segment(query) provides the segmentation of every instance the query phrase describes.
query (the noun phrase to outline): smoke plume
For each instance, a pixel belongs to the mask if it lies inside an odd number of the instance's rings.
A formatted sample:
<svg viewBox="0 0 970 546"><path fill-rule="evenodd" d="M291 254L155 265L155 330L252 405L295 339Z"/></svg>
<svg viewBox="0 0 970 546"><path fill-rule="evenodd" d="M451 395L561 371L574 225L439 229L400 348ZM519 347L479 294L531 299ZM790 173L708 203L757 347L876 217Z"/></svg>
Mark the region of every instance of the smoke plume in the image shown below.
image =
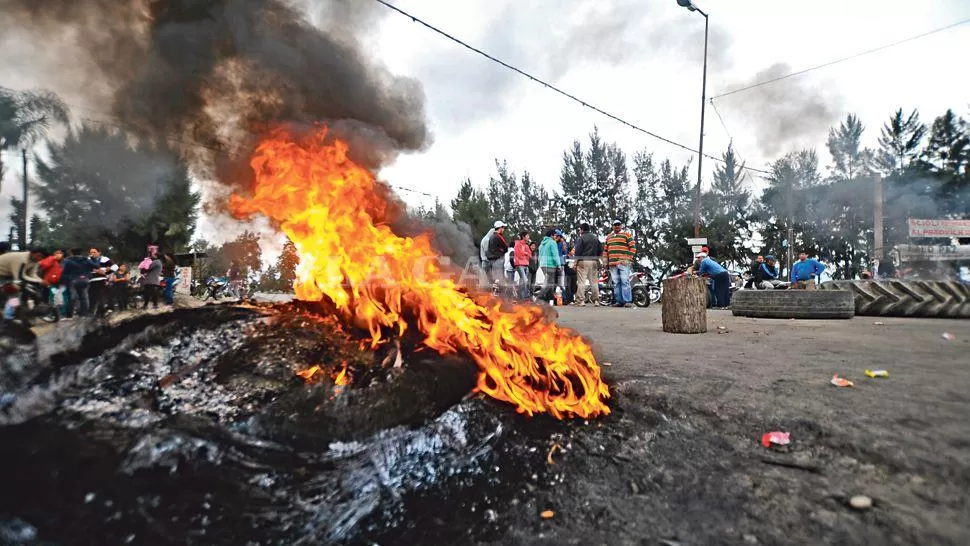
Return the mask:
<svg viewBox="0 0 970 546"><path fill-rule="evenodd" d="M826 93L824 86L808 84L796 77L778 81L718 99L718 104L725 103L743 114L742 118L752 123L751 131L755 134L759 148L765 157L776 157L785 151L814 142L830 128L842 116L841 98L833 92ZM791 73L793 68L784 63L777 63L754 75L751 79L728 87L728 91L759 83Z"/></svg>
<svg viewBox="0 0 970 546"><path fill-rule="evenodd" d="M62 37L60 61L66 67L78 62L96 67L94 90L109 89L109 112L130 131L146 139L181 142L182 153L199 166L217 167L209 173L226 180L233 158L243 158L264 128L281 123L307 125L323 122L331 124L335 132L357 144L355 159L373 169L389 162L398 151L420 150L429 144L422 87L416 81L394 76L366 54L357 33L374 23L371 5L343 0L319 2L275 0L5 0L0 15L5 26L38 36L70 37L67 44ZM300 6L314 6L319 27L312 24Z"/></svg>

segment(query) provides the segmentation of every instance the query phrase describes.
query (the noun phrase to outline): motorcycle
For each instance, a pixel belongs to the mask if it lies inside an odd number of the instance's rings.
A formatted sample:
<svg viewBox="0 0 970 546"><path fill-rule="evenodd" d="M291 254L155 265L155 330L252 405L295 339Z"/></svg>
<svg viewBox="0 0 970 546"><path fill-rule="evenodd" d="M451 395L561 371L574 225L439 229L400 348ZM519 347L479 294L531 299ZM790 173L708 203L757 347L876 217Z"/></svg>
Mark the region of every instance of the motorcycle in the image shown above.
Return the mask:
<svg viewBox="0 0 970 546"><path fill-rule="evenodd" d="M659 301L661 297L661 291L659 285L648 275L642 272L633 272L630 279L631 291L634 305L638 307L647 307L652 303ZM614 286L608 271L605 271L598 281L598 285L600 297L600 305L609 306L615 304L614 293ZM591 290L588 290L586 295L587 301L591 301Z"/></svg>
<svg viewBox="0 0 970 546"><path fill-rule="evenodd" d="M56 306L50 304L45 287L39 284L26 281L18 281L11 280L3 282L0 288L0 304L3 308L6 319L8 307L12 313L12 319L18 321L26 327L30 327L34 320L38 318L46 322L58 322L60 317Z"/></svg>
<svg viewBox="0 0 970 546"><path fill-rule="evenodd" d="M205 293L202 299L205 301L211 298L217 300L223 297L230 296L229 287L230 283L227 277L219 277L209 276L205 282Z"/></svg>

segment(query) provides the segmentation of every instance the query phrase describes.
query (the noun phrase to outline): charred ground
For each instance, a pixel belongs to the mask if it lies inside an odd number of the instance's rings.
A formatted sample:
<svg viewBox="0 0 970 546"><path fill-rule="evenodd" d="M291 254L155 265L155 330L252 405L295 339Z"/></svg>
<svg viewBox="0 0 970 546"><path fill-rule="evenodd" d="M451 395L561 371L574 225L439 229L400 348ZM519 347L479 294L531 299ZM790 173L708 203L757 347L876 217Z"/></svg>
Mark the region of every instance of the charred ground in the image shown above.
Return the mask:
<svg viewBox="0 0 970 546"><path fill-rule="evenodd" d="M880 327L863 318L837 322L761 321L712 312L709 335L671 336L660 333L658 311L564 310L560 321L585 333L596 344L613 387L612 416L592 421L521 417L505 405L466 395L474 383L474 366L460 359L444 359L405 348L404 368L388 366L393 348L366 352L349 336L305 307L289 306L282 318L271 310L214 306L139 319L84 336L76 350L47 358L42 373L22 374L0 413L0 476L10 492L0 503L0 537L12 543L237 543L241 534L253 543L632 544L918 543L963 544L970 539L965 527L969 473L967 369L961 362L970 333L962 322L889 319ZM354 375L351 385L338 392L329 380L308 387L294 373L294 363L321 363L332 374L345 361ZM763 431L791 431L792 445L768 451L757 442ZM857 381L855 389L839 389L826 382L836 371ZM890 380L866 380L860 372L869 366L890 369ZM847 507L849 497L870 495L875 506L862 512ZM956 342L941 339L942 330L955 334Z"/></svg>

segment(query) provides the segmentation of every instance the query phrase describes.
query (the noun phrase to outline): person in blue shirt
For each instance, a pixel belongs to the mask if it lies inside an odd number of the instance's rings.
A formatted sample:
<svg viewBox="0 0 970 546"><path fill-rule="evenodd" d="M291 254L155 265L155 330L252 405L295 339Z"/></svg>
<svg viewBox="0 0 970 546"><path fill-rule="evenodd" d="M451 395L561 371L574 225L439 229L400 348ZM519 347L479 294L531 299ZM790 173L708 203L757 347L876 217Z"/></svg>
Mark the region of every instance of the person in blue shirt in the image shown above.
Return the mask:
<svg viewBox="0 0 970 546"><path fill-rule="evenodd" d="M712 278L712 287L714 294L713 308L726 308L730 306L731 302L731 280L730 275L724 267L709 257L706 252L702 252L697 255L699 265L696 268L696 274Z"/></svg>
<svg viewBox="0 0 970 546"><path fill-rule="evenodd" d="M803 251L799 255L799 261L794 263L791 268L790 280L794 289L815 289L817 280L825 269L825 266L815 259L809 258L807 253Z"/></svg>
<svg viewBox="0 0 970 546"><path fill-rule="evenodd" d="M779 273L776 264L776 258L768 254L755 272L754 277L755 284L758 288L765 289L773 289L785 283L779 279Z"/></svg>

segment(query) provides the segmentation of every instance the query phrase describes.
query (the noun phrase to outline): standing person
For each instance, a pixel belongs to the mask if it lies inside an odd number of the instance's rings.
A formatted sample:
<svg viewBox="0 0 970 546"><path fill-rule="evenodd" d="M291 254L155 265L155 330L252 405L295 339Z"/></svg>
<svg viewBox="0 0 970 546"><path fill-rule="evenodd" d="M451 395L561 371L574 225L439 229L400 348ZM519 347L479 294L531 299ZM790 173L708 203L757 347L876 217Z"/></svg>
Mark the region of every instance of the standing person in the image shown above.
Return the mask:
<svg viewBox="0 0 970 546"><path fill-rule="evenodd" d="M90 308L89 289L94 263L89 257L82 256L82 249L75 248L70 250L70 256L62 262L61 284L68 290L69 296L67 307L65 311L65 318L72 318L76 309L79 316L84 317L89 315Z"/></svg>
<svg viewBox="0 0 970 546"><path fill-rule="evenodd" d="M161 279L161 275L163 264L158 255L158 247L151 244L148 248L148 255L139 265L139 269L142 276L142 286L144 302L143 309L147 309L150 302L152 303L154 309L158 310L158 301Z"/></svg>
<svg viewBox="0 0 970 546"><path fill-rule="evenodd" d="M120 264L117 271L111 274L109 278L109 288L112 304L116 306L119 311L127 310L129 306L129 301L128 292L131 278L127 264Z"/></svg>
<svg viewBox="0 0 970 546"><path fill-rule="evenodd" d="M808 253L803 251L799 255L799 261L792 265L791 270L790 280L794 289L806 289L813 290L816 288L817 280L825 269L825 266L815 259L808 257Z"/></svg>
<svg viewBox="0 0 970 546"><path fill-rule="evenodd" d="M558 273L561 265L561 258L558 247L558 243L555 239L556 229L550 229L546 233L539 246L538 257L538 265L544 275L543 284L543 288L540 297L541 301L548 302L554 298Z"/></svg>
<svg viewBox="0 0 970 546"><path fill-rule="evenodd" d="M118 266L109 258L105 256L96 248L92 247L89 251L89 258L92 263L92 273L89 286L89 297L92 314L98 317L103 317L106 313L108 301L107 284L108 275L117 270Z"/></svg>
<svg viewBox="0 0 970 546"><path fill-rule="evenodd" d="M532 242L528 245L531 252L529 263L529 289L531 290L536 282L536 278L539 267L538 264L538 256L539 244Z"/></svg>
<svg viewBox="0 0 970 546"><path fill-rule="evenodd" d="M614 307L633 307L632 301L632 288L630 280L632 265L636 252L635 241L630 233L622 229L622 223L618 220L614 220L611 233L607 236L604 251L614 288Z"/></svg>
<svg viewBox="0 0 970 546"><path fill-rule="evenodd" d="M514 254L513 263L515 271L518 276L518 298L523 301L529 300L531 295L530 284L530 280L533 276L530 272L530 264L532 260L533 254L532 246L528 232L522 231L519 236L514 245Z"/></svg>
<svg viewBox="0 0 970 546"><path fill-rule="evenodd" d="M580 235L575 246L575 254L577 262L577 297L579 301L579 306L586 306L586 290L590 288L593 305L599 305L599 289L598 285L600 260L603 253L602 245L596 235L592 233L588 224L584 223L580 227Z"/></svg>
<svg viewBox="0 0 970 546"><path fill-rule="evenodd" d="M491 271L491 278L492 282L502 284L504 277L504 260L509 248L509 245L504 235L507 225L501 221L496 221L494 232L488 242L487 247L486 257L489 262L489 271Z"/></svg>
<svg viewBox="0 0 970 546"><path fill-rule="evenodd" d="M501 225L505 224L501 221L496 221L493 226L484 236L480 242L480 265L485 277L487 285L491 285L492 281L491 264L487 257L489 243L496 230Z"/></svg>
<svg viewBox="0 0 970 546"><path fill-rule="evenodd" d="M503 258L504 276L507 287L507 292L515 302L518 298L518 293L517 286L515 282L514 249L511 245Z"/></svg>
<svg viewBox="0 0 970 546"><path fill-rule="evenodd" d="M713 308L726 308L730 306L731 302L731 279L727 269L717 262L709 257L706 252L702 252L697 255L697 262L692 269L696 269L696 273L701 276L706 276L712 278L712 287L714 295Z"/></svg>
<svg viewBox="0 0 970 546"><path fill-rule="evenodd" d="M174 305L174 293L176 281L176 265L174 259L170 253L163 253L161 275L164 282L164 303L168 305Z"/></svg>
<svg viewBox="0 0 970 546"><path fill-rule="evenodd" d="M63 303L64 299L62 292L63 288L60 284L60 280L63 272L63 268L61 263L64 257L64 252L61 250L55 250L52 254L39 262L39 268L48 293L50 303L56 307L59 313L62 313L61 307Z"/></svg>

